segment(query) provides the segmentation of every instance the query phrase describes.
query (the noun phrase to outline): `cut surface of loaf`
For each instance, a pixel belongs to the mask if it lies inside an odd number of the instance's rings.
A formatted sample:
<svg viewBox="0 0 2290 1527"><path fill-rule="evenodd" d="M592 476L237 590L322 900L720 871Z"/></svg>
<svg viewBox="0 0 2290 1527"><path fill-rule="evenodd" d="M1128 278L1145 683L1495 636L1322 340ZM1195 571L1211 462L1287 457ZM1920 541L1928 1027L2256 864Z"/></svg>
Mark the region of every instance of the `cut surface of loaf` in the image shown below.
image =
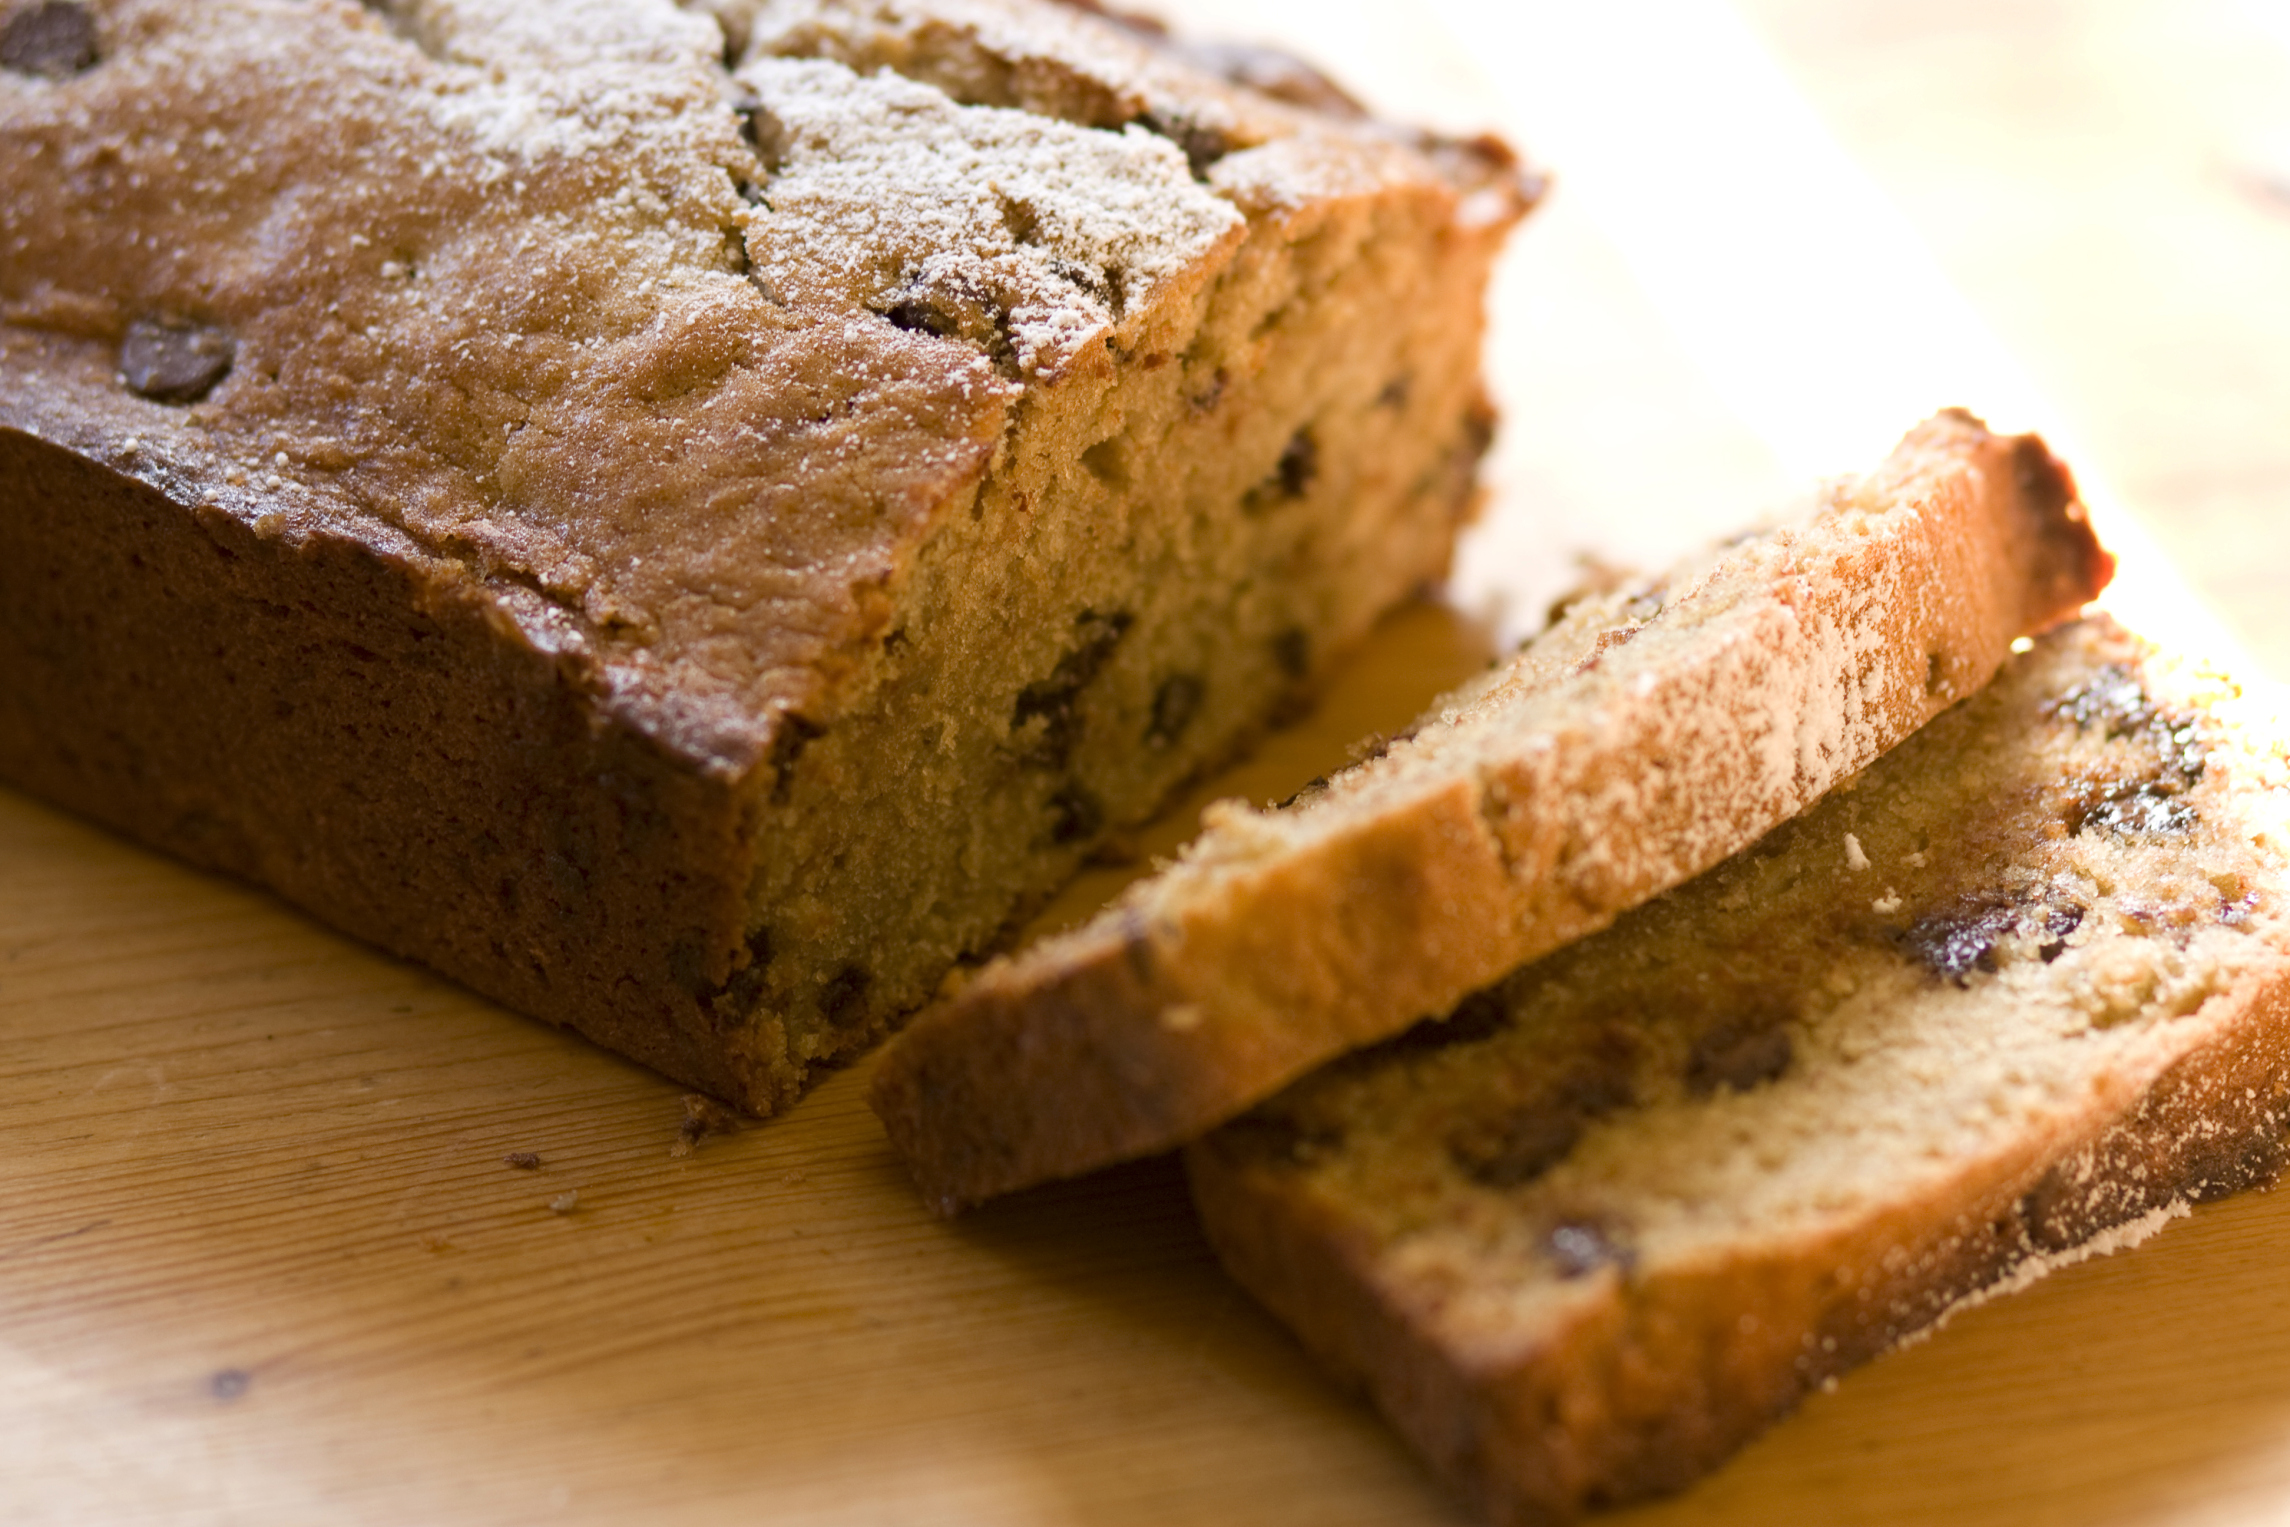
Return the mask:
<svg viewBox="0 0 2290 1527"><path fill-rule="evenodd" d="M1453 1017L1334 1064L1197 1144L1187 1158L1198 1205L1224 1263L1342 1376L1365 1387L1440 1474L1501 1523L1540 1522L1683 1487L1825 1380L1934 1321L1960 1300L2025 1276L2116 1226L2151 1229L2175 1209L2276 1175L2290 1118L2290 803L2279 727L2214 672L2172 662L2098 619L2054 631L1996 680L1808 813L1703 877L1467 1000Z"/></svg>
<svg viewBox="0 0 2290 1527"><path fill-rule="evenodd" d="M871 1099L926 1195L943 1212L1012 1189L1177 1145L1241 1111L1314 1065L1452 1007L1465 993L1709 867L1794 814L1989 678L2014 638L2074 612L2102 587L2113 564L2092 538L2066 472L2034 436L2000 437L1952 412L1920 425L1874 473L1825 488L1812 513L1681 566L1664 579L1583 600L1509 662L1436 706L1408 736L1276 810L1217 807L1182 861L1136 886L1090 924L988 967L959 995L922 1015L884 1055Z"/></svg>
<svg viewBox="0 0 2290 1527"><path fill-rule="evenodd" d="M1047 0L670 4L667 0L49 0L0 15L0 369L0 776L201 863L259 879L334 923L760 1112L878 1035L1116 828L1231 752L1390 605L1443 572L1490 426L1476 378L1483 284L1497 245L1535 193L1497 146L1438 143L1365 121L1336 93L1302 106L1233 84L1164 37Z"/></svg>

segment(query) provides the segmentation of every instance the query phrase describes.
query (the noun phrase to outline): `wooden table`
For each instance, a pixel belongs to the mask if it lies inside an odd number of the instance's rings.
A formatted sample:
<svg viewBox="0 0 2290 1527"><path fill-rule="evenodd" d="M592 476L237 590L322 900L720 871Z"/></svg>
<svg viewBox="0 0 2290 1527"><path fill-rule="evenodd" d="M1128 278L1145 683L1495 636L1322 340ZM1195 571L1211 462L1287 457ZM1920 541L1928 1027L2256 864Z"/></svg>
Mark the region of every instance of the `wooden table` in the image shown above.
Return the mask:
<svg viewBox="0 0 2290 1527"><path fill-rule="evenodd" d="M1370 1413L1326 1387L1296 1347L1214 1271L1167 1161L1033 1194L948 1226L923 1215L860 1100L865 1068L836 1078L784 1119L671 1156L680 1112L673 1085L321 930L259 894L187 871L21 799L0 800L0 1521L37 1522L1257 1524L1461 1523ZM2290 59L2230 3L1750 0L1743 10L1848 151L1907 215L1957 284L2075 420L2094 457L2243 641L2290 674L2290 513ZM2257 1523L2290 1510L2290 1195L2255 1195L2201 1211L2133 1255L2081 1265L1851 1376L1689 1495L1617 1521ZM1498 362L1512 405L1501 501L1464 586L1513 590L1512 619L1568 577L1566 548L1593 524L1645 555L1732 523L1783 482L1772 453L1729 413L1722 385L1690 365L1607 246L1561 195L1518 246ZM1282 793L1483 660L1488 622L1421 607L1389 625L1318 714L1218 788L1258 798ZM1049 914L1070 920L1111 889L1100 872ZM1155 842L1179 840L1204 794L1170 814ZM1342 9L1354 44L1388 21Z"/></svg>

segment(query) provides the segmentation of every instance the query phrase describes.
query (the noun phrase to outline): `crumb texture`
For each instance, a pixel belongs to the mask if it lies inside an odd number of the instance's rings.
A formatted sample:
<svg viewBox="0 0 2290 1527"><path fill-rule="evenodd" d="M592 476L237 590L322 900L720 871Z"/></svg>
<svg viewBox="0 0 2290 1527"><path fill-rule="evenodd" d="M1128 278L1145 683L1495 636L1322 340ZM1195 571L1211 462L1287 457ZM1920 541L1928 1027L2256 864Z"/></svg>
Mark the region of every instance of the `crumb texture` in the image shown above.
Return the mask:
<svg viewBox="0 0 2290 1527"><path fill-rule="evenodd" d="M943 1207L1182 1143L1340 1052L1380 1039L1713 865L1820 798L1993 674L2014 637L2070 614L2103 585L2112 565L2090 536L2064 471L2034 437L1998 437L1964 414L1943 414L1916 429L1874 473L1828 486L1808 511L1652 578L1579 601L1546 634L1350 768L1270 810L1222 804L1179 863L1136 885L1088 927L998 964L908 1032L877 1074L874 1102L931 1198Z"/></svg>

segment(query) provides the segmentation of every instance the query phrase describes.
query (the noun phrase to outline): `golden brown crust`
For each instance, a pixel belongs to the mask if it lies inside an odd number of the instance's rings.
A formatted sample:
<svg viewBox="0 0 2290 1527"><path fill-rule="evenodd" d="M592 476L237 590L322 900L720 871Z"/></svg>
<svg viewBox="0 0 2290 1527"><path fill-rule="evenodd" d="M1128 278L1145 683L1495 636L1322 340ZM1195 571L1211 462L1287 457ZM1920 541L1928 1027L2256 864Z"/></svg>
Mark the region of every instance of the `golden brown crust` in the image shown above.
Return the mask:
<svg viewBox="0 0 2290 1527"><path fill-rule="evenodd" d="M1498 676L1448 704L1415 735L1283 813L1225 810L1182 866L1137 890L1087 929L991 966L953 1000L922 1015L883 1058L871 1100L930 1201L943 1213L1017 1187L1176 1145L1227 1119L1319 1061L1387 1035L1720 860L1816 799L1994 673L2014 638L2073 612L2102 586L2112 564L2089 533L2065 472L2033 437L1997 437L1966 415L1945 414L1917 429L1876 473L1834 493L1820 514L1678 571L1661 587L1588 600Z"/></svg>
<svg viewBox="0 0 2290 1527"><path fill-rule="evenodd" d="M595 722L592 672L576 658L505 631L495 602L408 543L373 534L268 535L217 507L191 511L155 489L12 429L0 428L0 597L14 613L8 684L0 687L0 777L200 864L266 883L331 922L711 1090L738 1096L741 1080L692 998L709 940L738 940L753 816L730 780L701 771L636 727Z"/></svg>

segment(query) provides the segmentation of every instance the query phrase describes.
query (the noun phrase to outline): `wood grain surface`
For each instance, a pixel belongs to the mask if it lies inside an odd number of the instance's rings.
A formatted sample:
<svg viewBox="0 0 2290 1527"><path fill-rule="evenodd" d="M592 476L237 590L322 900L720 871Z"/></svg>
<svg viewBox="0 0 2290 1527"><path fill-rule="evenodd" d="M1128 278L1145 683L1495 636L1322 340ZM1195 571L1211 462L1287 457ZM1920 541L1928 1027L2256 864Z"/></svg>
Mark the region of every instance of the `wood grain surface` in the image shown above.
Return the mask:
<svg viewBox="0 0 2290 1527"><path fill-rule="evenodd" d="M783 1117L677 1154L678 1088L326 932L257 892L189 871L20 798L0 794L0 1521L48 1523L495 1523L1462 1524L1369 1411L1328 1387L1293 1343L1215 1272L1166 1160L1031 1194L947 1226L923 1214L861 1101L863 1065ZM1962 290L2074 418L2105 469L2233 629L2278 672L2290 673L2290 430L2290 50L2266 40L2257 6L2163 1L1748 0L1742 10L1848 151L1902 209ZM2135 1253L2075 1267L1846 1378L1694 1491L1614 1522L2258 1523L2290 1516L2290 1193L2205 1208ZM1483 661L1492 638L1566 583L1577 545L1650 556L1734 524L1786 485L1589 225L1557 196L1507 271L1497 365L1510 405L1499 501L1460 582L1476 613L1421 606L1389 624L1312 719L1148 832L1140 853L1179 842L1209 793L1279 796ZM1387 97L1440 89L1440 58L1388 50ZM1045 915L1070 921L1120 881L1096 870ZM1296 36L1298 10L1213 8Z"/></svg>

